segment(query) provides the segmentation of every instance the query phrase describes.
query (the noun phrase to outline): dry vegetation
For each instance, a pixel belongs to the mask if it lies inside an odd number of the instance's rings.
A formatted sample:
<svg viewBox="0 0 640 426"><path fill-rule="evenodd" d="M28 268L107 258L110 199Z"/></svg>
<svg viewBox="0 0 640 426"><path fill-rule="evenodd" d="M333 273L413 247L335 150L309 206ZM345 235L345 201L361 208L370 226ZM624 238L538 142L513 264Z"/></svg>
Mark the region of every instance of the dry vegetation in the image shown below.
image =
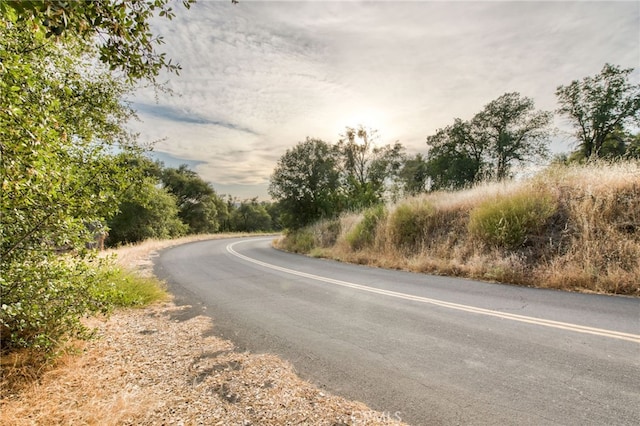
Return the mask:
<svg viewBox="0 0 640 426"><path fill-rule="evenodd" d="M526 181L485 184L465 191L432 193L387 206L383 215L373 211L342 216L338 221L325 221L278 242L282 248L357 263L422 272L460 276L524 285L571 290L640 296L640 162L628 162L591 164L587 166L554 167Z"/></svg>
<svg viewBox="0 0 640 426"><path fill-rule="evenodd" d="M189 307L178 307L168 300L144 309L119 310L108 318L91 318L86 321L97 330L94 340L70 344L68 353L54 362L44 363L24 352L2 357L2 393L0 403L0 424L5 425L134 425L144 424L151 425L280 425L309 424L315 425L400 424L393 415L373 411L363 404L330 395L297 377L292 366L274 356L235 352L233 343L209 335L213 324L208 317L187 315ZM148 241L140 245L124 247L104 254L117 256L118 263L129 268L138 267L147 275L151 274L152 257L158 249L198 239L225 237L217 235L166 241Z"/></svg>

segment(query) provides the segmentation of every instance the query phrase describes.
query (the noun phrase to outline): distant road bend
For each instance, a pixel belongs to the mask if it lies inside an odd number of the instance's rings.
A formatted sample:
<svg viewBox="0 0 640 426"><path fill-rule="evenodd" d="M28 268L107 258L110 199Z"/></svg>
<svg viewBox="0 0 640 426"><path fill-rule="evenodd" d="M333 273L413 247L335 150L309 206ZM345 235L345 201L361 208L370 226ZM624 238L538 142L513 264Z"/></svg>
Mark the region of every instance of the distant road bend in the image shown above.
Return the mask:
<svg viewBox="0 0 640 426"><path fill-rule="evenodd" d="M167 280L179 303L195 305L195 312L213 316L217 333L235 342L241 349L274 353L292 362L301 376L334 393L363 402L380 411L397 415L409 424L626 425L640 425L640 299L634 298L572 293L495 284L357 266L281 252L270 247L272 238L199 241L164 251L155 264L158 275Z"/></svg>

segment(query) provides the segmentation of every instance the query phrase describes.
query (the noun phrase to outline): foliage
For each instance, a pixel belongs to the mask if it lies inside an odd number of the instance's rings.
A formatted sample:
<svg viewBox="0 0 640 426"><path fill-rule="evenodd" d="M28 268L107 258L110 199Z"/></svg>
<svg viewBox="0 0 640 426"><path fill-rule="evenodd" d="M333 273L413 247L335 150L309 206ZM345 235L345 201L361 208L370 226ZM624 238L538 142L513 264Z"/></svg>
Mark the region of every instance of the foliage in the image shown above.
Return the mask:
<svg viewBox="0 0 640 426"><path fill-rule="evenodd" d="M387 182L396 179L402 164L404 147L399 143L392 145L377 146L377 131L360 126L356 128L347 128L336 147L340 155L338 164L340 168L342 184L346 192L346 209L353 210L359 210L377 204L383 200Z"/></svg>
<svg viewBox="0 0 640 426"><path fill-rule="evenodd" d="M0 316L4 350L24 345L48 349L66 332L79 333L78 318L85 313L102 309L102 303L87 294L88 273L81 261L87 254L86 246L95 238L90 228L99 228L103 220L115 212L121 192L129 184L130 175L113 160L112 147L117 145L122 152L134 151L131 137L122 127L133 111L120 100L130 87L91 61L90 52L72 37L63 44L48 43L43 33L12 23L3 10L0 28L0 112L0 160L3 172L0 199L0 250L2 309Z"/></svg>
<svg viewBox="0 0 640 426"><path fill-rule="evenodd" d="M426 192L429 179L427 163L422 154L418 153L412 158L406 158L403 163L398 175L399 180L404 194L411 196L417 195L421 193Z"/></svg>
<svg viewBox="0 0 640 426"><path fill-rule="evenodd" d="M423 242L423 238L427 235L433 221L435 209L429 202L421 202L417 204L404 203L399 205L390 215L388 223L388 231L391 240L395 246L401 249L410 250L418 249Z"/></svg>
<svg viewBox="0 0 640 426"><path fill-rule="evenodd" d="M199 176L186 165L182 165L177 168L166 168L162 170L161 175L162 182L167 191L176 197L180 218L189 228L189 233L210 233L217 232L220 228L221 223L228 213L226 204L217 195L211 185Z"/></svg>
<svg viewBox="0 0 640 426"><path fill-rule="evenodd" d="M257 198L243 202L232 213L231 217L232 229L237 232L246 232L267 231L271 229L271 217L263 204L257 202Z"/></svg>
<svg viewBox="0 0 640 426"><path fill-rule="evenodd" d="M488 244L509 249L517 248L525 244L530 236L540 233L551 216L555 213L557 208L555 200L548 194L539 193L534 195L530 192L519 193L500 196L494 199L486 200L471 210L469 220L469 231L472 236Z"/></svg>
<svg viewBox="0 0 640 426"><path fill-rule="evenodd" d="M515 163L523 163L547 157L547 140L550 134L549 127L552 117L552 113L541 111L534 111L534 101L515 92L505 94L486 105L484 109L467 122L455 118L454 124L438 130L435 135L427 137L427 143L430 147L427 157L426 172L431 181L431 189L460 189L487 178L501 180L511 177L511 169Z"/></svg>
<svg viewBox="0 0 640 426"><path fill-rule="evenodd" d="M632 85L629 81L629 77L634 68L623 69L615 65L605 64L600 73L593 77L586 77L581 80L575 80L566 86L558 86L556 93L560 107L557 112L567 117L576 130L575 136L579 144L579 151L582 158L604 157L611 153L607 148L607 140L615 131L623 131L627 125L640 124L640 84Z"/></svg>
<svg viewBox="0 0 640 426"><path fill-rule="evenodd" d="M475 136L485 140L480 144L485 146L489 164L488 175L499 181L509 177L511 168L514 162L523 163L537 159L545 159L547 155L547 140L550 134L548 128L552 120L552 113L544 111L535 111L532 98L522 97L517 91L503 95L486 105L483 110L472 119L471 124L474 129Z"/></svg>
<svg viewBox="0 0 640 426"><path fill-rule="evenodd" d="M108 222L110 230L106 243L111 246L137 242L152 238L161 239L176 237L186 234L188 227L179 220L175 197L162 188L158 188L154 179L146 178L141 184L132 186L125 192L123 200L119 207L120 211Z"/></svg>
<svg viewBox="0 0 640 426"><path fill-rule="evenodd" d="M430 189L435 190L461 189L481 180L484 167L485 140L473 137L471 125L459 119L455 119L454 124L438 130L435 135L429 136L426 141L429 146L426 161L426 173L430 181Z"/></svg>
<svg viewBox="0 0 640 426"><path fill-rule="evenodd" d="M285 250L295 253L309 253L315 246L314 234L307 228L291 229L286 233L286 237L279 242L279 247Z"/></svg>
<svg viewBox="0 0 640 426"><path fill-rule="evenodd" d="M324 217L333 217L340 212L343 201L340 184L340 176L337 169L338 153L332 146L321 140L307 138L305 142L298 143L294 148L288 150L280 159L270 179L269 193L278 203L282 211L281 221L284 226L294 229L300 228Z"/></svg>
<svg viewBox="0 0 640 426"><path fill-rule="evenodd" d="M71 38L83 42L87 47L93 44L97 47L99 58L113 70L119 69L132 81L143 79L154 79L163 68L176 73L180 68L162 53L156 53L154 46L164 43L162 37L156 36L151 32L150 23L154 17L159 16L171 20L175 15L170 0L100 0L88 2L76 1L38 0L39 1L7 0L0 3L0 12L4 18L17 26L34 28L46 38L60 38L66 43ZM196 0L182 0L183 5L187 8Z"/></svg>
<svg viewBox="0 0 640 426"><path fill-rule="evenodd" d="M96 276L96 284L93 291L108 302L110 306L119 307L142 307L154 302L166 299L168 295L163 286L155 277L144 277L132 272L108 264L95 267L94 272Z"/></svg>
<svg viewBox="0 0 640 426"><path fill-rule="evenodd" d="M377 205L364 211L362 220L346 235L346 239L352 249L357 250L371 246L374 242L378 225L386 216L387 212L384 205Z"/></svg>
<svg viewBox="0 0 640 426"><path fill-rule="evenodd" d="M109 305L92 291L95 282L86 263L76 260L69 256L52 256L42 259L23 259L20 263L3 261L2 275L0 279L2 286L2 304L0 308L0 347L3 352L11 349L29 347L46 351L52 349L64 338L69 335L83 335L86 330L79 320L84 314L106 311Z"/></svg>

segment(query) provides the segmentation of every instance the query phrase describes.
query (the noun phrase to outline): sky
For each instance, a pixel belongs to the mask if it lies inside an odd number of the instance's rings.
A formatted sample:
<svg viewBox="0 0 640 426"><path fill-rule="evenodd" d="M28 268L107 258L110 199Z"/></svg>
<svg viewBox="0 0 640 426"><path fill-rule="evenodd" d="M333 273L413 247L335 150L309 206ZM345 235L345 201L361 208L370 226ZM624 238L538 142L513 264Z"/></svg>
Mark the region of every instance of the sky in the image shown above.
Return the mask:
<svg viewBox="0 0 640 426"><path fill-rule="evenodd" d="M426 138L459 118L467 121L491 101L510 91L534 99L536 109L550 111L557 109L556 87L599 73L605 63L636 69L630 79L636 84L640 78L640 2L404 1L258 1L200 0L187 11L178 1L174 20L154 19L153 32L165 38L159 50L183 67L180 75L164 74L159 78L174 94L158 93L149 88L141 88L129 99L141 120L130 124L142 142L155 142L154 155L171 167L186 163L221 194L229 194L241 199L268 199L268 179L285 151L310 137L336 143L347 126L363 125L378 131L380 145L400 141L409 154L427 153ZM556 116L559 133L549 142L552 153L568 152L576 146L567 121Z"/></svg>

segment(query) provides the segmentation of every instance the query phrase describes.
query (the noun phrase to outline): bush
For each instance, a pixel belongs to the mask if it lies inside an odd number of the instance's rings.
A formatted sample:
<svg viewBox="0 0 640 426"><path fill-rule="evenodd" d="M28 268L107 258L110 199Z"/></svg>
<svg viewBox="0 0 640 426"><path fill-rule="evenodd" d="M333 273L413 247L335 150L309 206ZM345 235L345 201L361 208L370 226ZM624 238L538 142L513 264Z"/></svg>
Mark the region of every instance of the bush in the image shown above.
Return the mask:
<svg viewBox="0 0 640 426"><path fill-rule="evenodd" d="M2 278L2 304L0 308L0 328L1 346L3 351L19 348L32 348L46 352L57 346L61 339L71 336L75 337L82 336L86 330L79 319L88 314L108 311L109 305L105 298L101 297L94 291L95 281L91 268L84 261L78 261L66 256L19 264L3 265L3 274L12 279L11 284Z"/></svg>
<svg viewBox="0 0 640 426"><path fill-rule="evenodd" d="M341 223L339 219L335 219L331 220L323 220L314 225L313 228L318 241L318 245L323 248L327 248L333 246L337 241L340 234L342 228Z"/></svg>
<svg viewBox="0 0 640 426"><path fill-rule="evenodd" d="M530 236L540 233L551 216L555 213L557 206L552 196L544 193L519 192L515 194L502 195L482 203L471 210L468 228L471 235L489 245L509 249L513 249L523 246Z"/></svg>
<svg viewBox="0 0 640 426"><path fill-rule="evenodd" d="M296 253L309 253L315 246L315 240L313 232L309 229L306 228L289 231L285 236L285 238L280 241L279 244L282 249Z"/></svg>
<svg viewBox="0 0 640 426"><path fill-rule="evenodd" d="M363 219L345 236L347 241L353 250L358 250L372 245L375 239L377 226L381 220L385 218L387 213L384 205L378 205L365 210Z"/></svg>
<svg viewBox="0 0 640 426"><path fill-rule="evenodd" d="M388 231L390 239L395 246L400 249L413 250L419 247L422 243L429 230L433 225L433 221L435 209L430 203L423 202L418 204L403 204L398 206L390 216L388 226Z"/></svg>

